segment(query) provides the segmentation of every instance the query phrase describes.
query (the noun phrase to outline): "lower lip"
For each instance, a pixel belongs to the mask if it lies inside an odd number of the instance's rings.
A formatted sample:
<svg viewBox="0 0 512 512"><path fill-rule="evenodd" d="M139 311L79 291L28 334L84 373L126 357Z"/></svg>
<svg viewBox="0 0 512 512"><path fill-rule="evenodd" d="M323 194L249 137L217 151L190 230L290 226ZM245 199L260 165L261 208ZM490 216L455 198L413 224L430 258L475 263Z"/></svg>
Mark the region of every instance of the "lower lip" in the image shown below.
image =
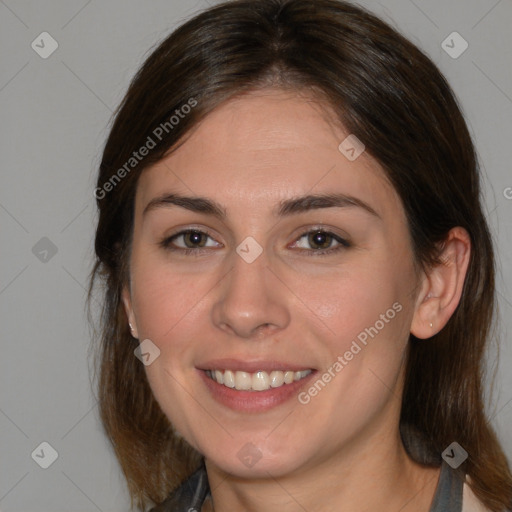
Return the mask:
<svg viewBox="0 0 512 512"><path fill-rule="evenodd" d="M305 377L297 381L264 391L248 391L244 390L240 391L220 384L208 376L204 370L198 370L201 377L215 400L225 406L238 411L253 412L264 412L284 403L298 395L301 388L305 387L306 385L316 372L314 371Z"/></svg>

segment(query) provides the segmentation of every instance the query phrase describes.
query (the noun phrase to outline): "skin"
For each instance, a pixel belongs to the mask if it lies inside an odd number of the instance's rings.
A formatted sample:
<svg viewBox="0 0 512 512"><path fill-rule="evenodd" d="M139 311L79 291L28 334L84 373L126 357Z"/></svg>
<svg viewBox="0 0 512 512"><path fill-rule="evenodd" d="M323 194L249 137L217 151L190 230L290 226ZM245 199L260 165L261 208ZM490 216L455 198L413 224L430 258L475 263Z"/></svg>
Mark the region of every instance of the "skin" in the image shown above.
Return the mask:
<svg viewBox="0 0 512 512"><path fill-rule="evenodd" d="M137 189L129 284L122 295L134 336L152 341L160 350L160 356L145 369L154 395L179 433L205 457L213 499L202 510L286 511L429 511L440 470L418 465L405 452L398 430L405 357L409 333L427 339L445 325L459 301L470 252L468 233L457 227L450 232L442 255L444 263L426 273L415 267L403 205L378 164L365 152L352 163L337 148L348 134L314 98L269 88L225 102L199 124L180 148L142 173ZM213 399L195 367L208 359L228 357L240 359L280 359L316 369L320 377L349 347L358 334L374 324L396 302L403 307L306 406L294 398L277 407L257 414L231 410ZM278 202L303 194L344 193L366 202L377 215L355 206L315 209L281 218L272 213ZM225 220L170 204L143 211L153 199L169 192L210 198L227 210ZM188 255L162 247L159 242L187 228L210 231L201 255ZM303 234L319 227L350 241L351 246L325 255L311 254L318 249ZM254 262L248 263L234 250L249 235L264 249ZM249 442L262 457L253 467L246 467L236 454ZM173 240L178 249L191 241L182 236ZM336 240L327 238L326 248L341 247Z"/></svg>

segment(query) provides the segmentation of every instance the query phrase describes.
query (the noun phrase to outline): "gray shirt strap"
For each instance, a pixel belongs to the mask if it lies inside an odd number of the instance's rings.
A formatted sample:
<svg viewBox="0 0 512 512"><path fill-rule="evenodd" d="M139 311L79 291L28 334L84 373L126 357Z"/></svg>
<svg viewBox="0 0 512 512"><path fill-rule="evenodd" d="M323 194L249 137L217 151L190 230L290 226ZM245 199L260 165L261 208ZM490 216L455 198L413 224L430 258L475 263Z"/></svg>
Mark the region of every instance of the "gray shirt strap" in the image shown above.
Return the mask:
<svg viewBox="0 0 512 512"><path fill-rule="evenodd" d="M443 460L441 467L441 471L439 480L430 511L431 512L462 512L462 504L464 477L461 472L453 469Z"/></svg>
<svg viewBox="0 0 512 512"><path fill-rule="evenodd" d="M150 512L200 512L202 505L210 491L205 466L203 461L202 465L184 482L173 492L169 498L156 507L152 508Z"/></svg>

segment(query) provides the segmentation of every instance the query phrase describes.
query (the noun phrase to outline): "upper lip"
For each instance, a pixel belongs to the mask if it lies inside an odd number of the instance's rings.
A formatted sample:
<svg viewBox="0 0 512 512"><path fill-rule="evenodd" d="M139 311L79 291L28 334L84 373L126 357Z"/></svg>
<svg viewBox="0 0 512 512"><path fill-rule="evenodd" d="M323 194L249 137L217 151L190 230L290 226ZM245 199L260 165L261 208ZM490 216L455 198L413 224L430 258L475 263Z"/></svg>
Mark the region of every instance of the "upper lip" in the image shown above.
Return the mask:
<svg viewBox="0 0 512 512"><path fill-rule="evenodd" d="M197 368L203 370L220 370L243 371L249 373L254 373L258 371L265 371L269 372L274 371L296 371L313 370L313 368L307 365L288 362L284 362L275 360L244 360L229 358L223 358L221 359L214 359L203 362L197 365Z"/></svg>

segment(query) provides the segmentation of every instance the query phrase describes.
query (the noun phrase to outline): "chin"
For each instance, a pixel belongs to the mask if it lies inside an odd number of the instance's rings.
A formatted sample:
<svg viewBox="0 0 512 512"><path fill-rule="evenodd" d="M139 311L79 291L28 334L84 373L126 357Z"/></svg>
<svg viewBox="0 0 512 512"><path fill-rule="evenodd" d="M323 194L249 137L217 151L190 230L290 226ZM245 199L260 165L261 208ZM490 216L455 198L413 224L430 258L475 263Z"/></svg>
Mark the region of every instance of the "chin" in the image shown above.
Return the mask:
<svg viewBox="0 0 512 512"><path fill-rule="evenodd" d="M227 446L217 445L219 448L213 451L211 449L207 450L205 457L208 463L231 475L242 478L267 478L272 477L276 478L292 473L300 468L305 462L306 454L301 454L289 447L276 453L270 451L266 448L264 442L259 446L250 441L236 442L231 441ZM241 448L236 448L239 444Z"/></svg>

